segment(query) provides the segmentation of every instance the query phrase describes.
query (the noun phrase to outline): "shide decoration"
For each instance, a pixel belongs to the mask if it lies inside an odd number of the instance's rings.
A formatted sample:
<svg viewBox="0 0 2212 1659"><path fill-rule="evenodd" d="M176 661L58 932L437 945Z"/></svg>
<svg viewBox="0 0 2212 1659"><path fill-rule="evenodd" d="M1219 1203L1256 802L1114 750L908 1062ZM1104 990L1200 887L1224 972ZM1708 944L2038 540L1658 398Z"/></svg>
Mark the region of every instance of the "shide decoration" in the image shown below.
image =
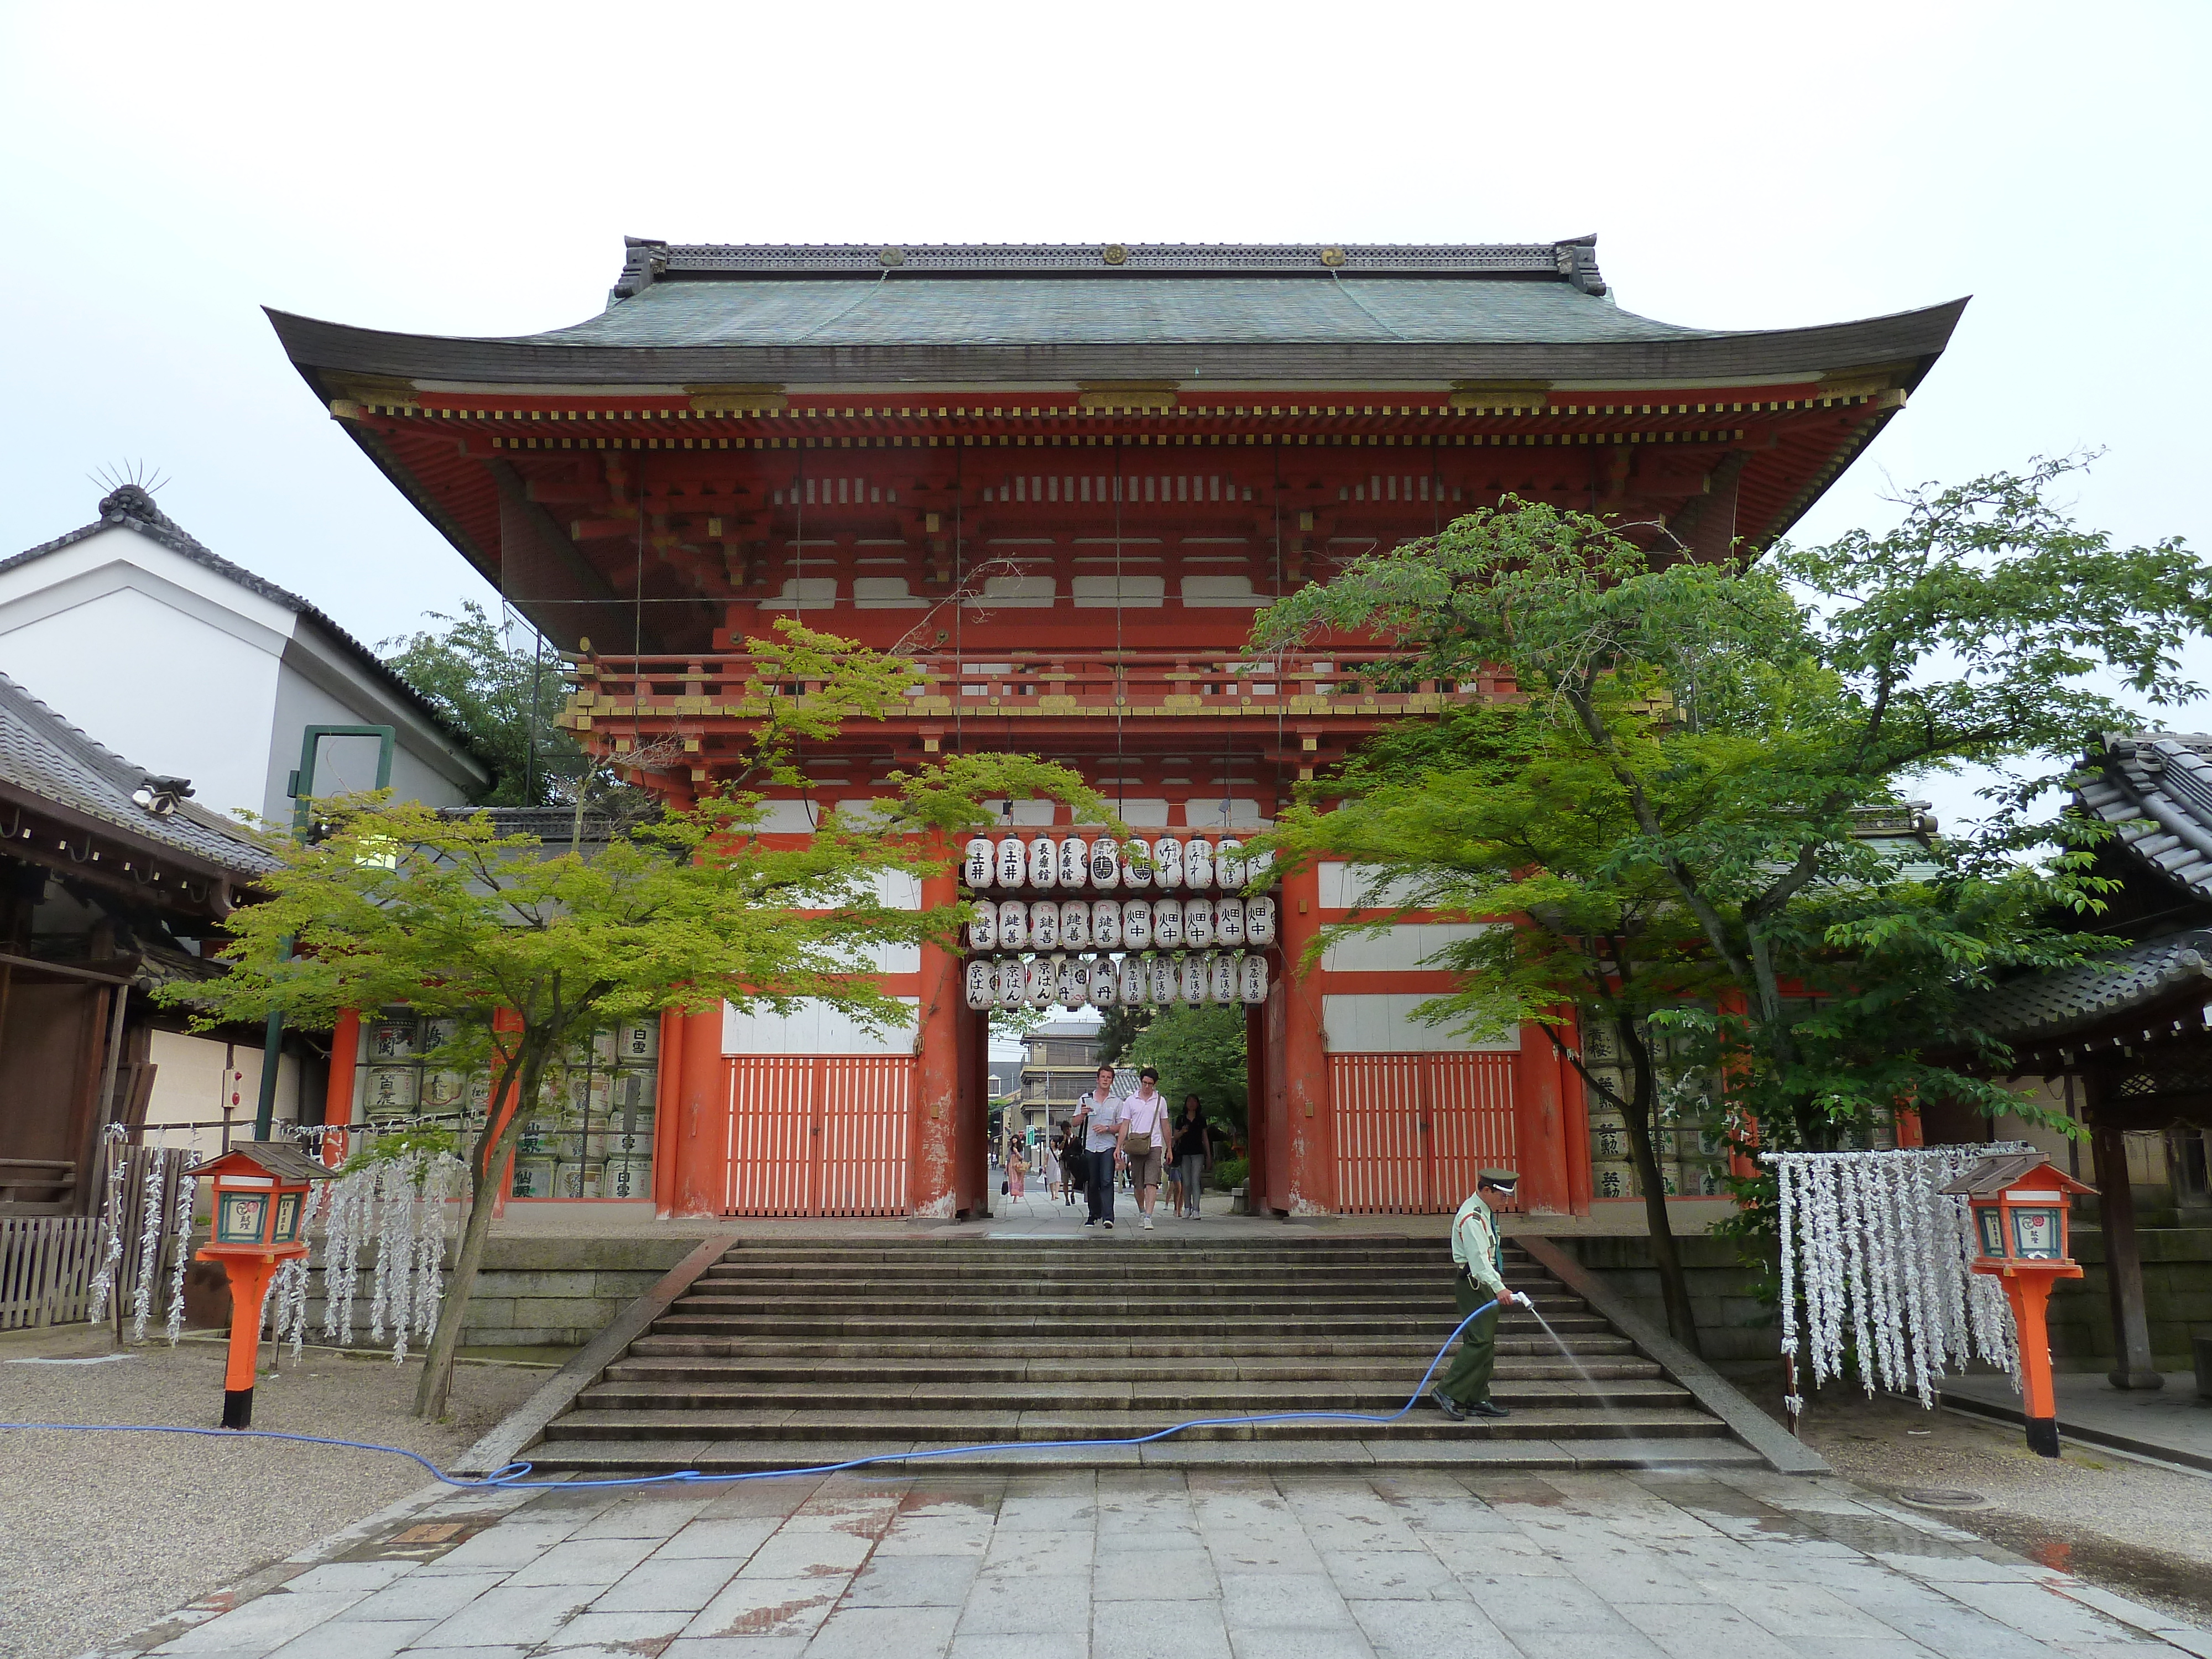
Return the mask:
<svg viewBox="0 0 2212 1659"><path fill-rule="evenodd" d="M1793 1417L1803 1411L1799 1359L1808 1358L1814 1384L1844 1376L1846 1346L1863 1388L1913 1394L1932 1410L1936 1379L1979 1358L2019 1376L2020 1351L2002 1291L1977 1269L1978 1245L1968 1203L1949 1189L1964 1171L1994 1151L2028 1153L2030 1147L2002 1144L1869 1152L1766 1153L1761 1159L1777 1170L1779 1197L1782 1351L1792 1370L1787 1407Z"/></svg>

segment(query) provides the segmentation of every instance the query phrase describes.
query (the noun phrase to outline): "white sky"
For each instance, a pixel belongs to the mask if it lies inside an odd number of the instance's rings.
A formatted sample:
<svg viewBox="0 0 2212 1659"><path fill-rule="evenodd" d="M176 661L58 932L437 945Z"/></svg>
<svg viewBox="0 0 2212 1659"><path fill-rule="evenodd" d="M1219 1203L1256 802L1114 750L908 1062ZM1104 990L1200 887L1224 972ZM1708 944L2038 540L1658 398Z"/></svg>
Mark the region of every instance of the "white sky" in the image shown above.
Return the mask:
<svg viewBox="0 0 2212 1659"><path fill-rule="evenodd" d="M1602 270L1627 308L1683 325L1758 328L1833 322L1974 295L1953 348L1907 410L1798 531L1805 538L1880 519L1885 480L1952 479L2085 446L2110 452L2079 492L2082 515L2125 538L2209 541L2200 459L2212 351L2197 289L2207 267L2208 8L2201 2L2072 3L1491 3L750 6L726 4L43 5L0 3L0 552L31 545L93 517L93 471L139 459L170 475L164 507L216 550L307 596L372 643L485 588L322 413L284 360L258 307L402 331L507 335L574 322L600 309L626 233L694 240L1515 240L1599 232Z"/></svg>

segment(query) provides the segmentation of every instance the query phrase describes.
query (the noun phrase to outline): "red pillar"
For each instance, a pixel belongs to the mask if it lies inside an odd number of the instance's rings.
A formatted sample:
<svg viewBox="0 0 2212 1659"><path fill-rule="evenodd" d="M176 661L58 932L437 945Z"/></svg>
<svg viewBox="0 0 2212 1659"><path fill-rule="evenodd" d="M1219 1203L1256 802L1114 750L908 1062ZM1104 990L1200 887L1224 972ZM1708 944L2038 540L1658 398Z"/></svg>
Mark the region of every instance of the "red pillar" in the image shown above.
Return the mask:
<svg viewBox="0 0 2212 1659"><path fill-rule="evenodd" d="M674 1138L674 1146L666 1155L670 1184L661 1213L690 1217L721 1215L727 1194L726 1115L729 1109L728 1067L722 1053L723 1009L718 1006L700 1012L672 1016L678 1032L672 1044L669 1022L664 1022L662 1074L655 1134ZM663 1164L663 1154L656 1139L656 1166Z"/></svg>
<svg viewBox="0 0 2212 1659"><path fill-rule="evenodd" d="M357 1011L348 1009L340 1015L333 1032L323 1121L326 1127L341 1127L351 1124L354 1104L354 1086L359 1046L360 1018ZM334 1167L343 1163L348 1154L350 1137L349 1133L325 1134L321 1153L325 1164Z"/></svg>
<svg viewBox="0 0 2212 1659"><path fill-rule="evenodd" d="M659 1021L654 1117L655 1127L652 1191L659 1218L667 1218L678 1213L680 1200L678 1185L678 1152L684 1140L679 1131L681 1090L681 1062L685 1023L682 1012L673 1008L662 1011Z"/></svg>
<svg viewBox="0 0 2212 1659"><path fill-rule="evenodd" d="M1589 1215L1593 1194L1587 1087L1579 1073L1565 1056L1559 1058L1562 1097L1562 1121L1570 1212L1581 1217ZM1575 1052L1580 1053L1579 1027L1571 1012L1562 1018L1563 1036Z"/></svg>
<svg viewBox="0 0 2212 1659"><path fill-rule="evenodd" d="M1334 1208L1334 1172L1329 1089L1320 969L1298 972L1304 954L1320 930L1318 867L1311 864L1284 878L1281 932L1285 967L1282 1047L1285 1119L1283 1150L1284 1183L1270 1189L1275 1206L1292 1214L1324 1214Z"/></svg>
<svg viewBox="0 0 2212 1659"><path fill-rule="evenodd" d="M916 1218L951 1219L960 1207L959 1135L961 1019L966 1012L959 958L939 945L926 943L921 947L920 1000L916 1079L909 1158L909 1212ZM957 900L957 878L949 872L923 878L921 903L926 911L951 904Z"/></svg>
<svg viewBox="0 0 2212 1659"><path fill-rule="evenodd" d="M1571 1208L1565 1131L1559 1059L1540 1024L1524 1023L1516 1067L1515 1096L1517 1164L1521 1178L1516 1207L1523 1213L1564 1213Z"/></svg>
<svg viewBox="0 0 2212 1659"><path fill-rule="evenodd" d="M956 1021L958 1046L957 1110L955 1115L957 1212L963 1216L988 1215L994 1188L990 1185L988 1069L988 1014L966 1009L963 988L963 1004Z"/></svg>
<svg viewBox="0 0 2212 1659"><path fill-rule="evenodd" d="M489 1103L490 1134L495 1140L519 1108L519 1083L511 1084L500 1097ZM494 1217L502 1217L512 1190L513 1150L510 1146L499 1169L490 1172L494 1192ZM494 1012L492 1024L495 1032L519 1032L521 1029L521 1019L513 1010L502 1008ZM493 1061L495 1075L497 1061Z"/></svg>
<svg viewBox="0 0 2212 1659"><path fill-rule="evenodd" d="M1279 1069L1270 1049L1271 1025L1266 1004L1246 1008L1248 1105L1245 1149L1248 1163L1246 1193L1249 1212L1258 1214L1265 1212L1267 1133L1274 1078Z"/></svg>

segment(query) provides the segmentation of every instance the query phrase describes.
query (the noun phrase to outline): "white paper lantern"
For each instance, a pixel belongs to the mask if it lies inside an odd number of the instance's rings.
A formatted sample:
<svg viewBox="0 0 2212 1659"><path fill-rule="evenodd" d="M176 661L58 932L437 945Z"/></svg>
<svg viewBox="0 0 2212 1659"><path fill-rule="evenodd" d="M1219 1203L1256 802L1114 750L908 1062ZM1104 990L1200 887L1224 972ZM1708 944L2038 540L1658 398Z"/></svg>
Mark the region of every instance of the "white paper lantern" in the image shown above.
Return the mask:
<svg viewBox="0 0 2212 1659"><path fill-rule="evenodd" d="M1172 890L1183 885L1183 849L1182 842L1173 837L1161 837L1153 843L1152 851L1154 866L1153 878L1156 884L1164 890Z"/></svg>
<svg viewBox="0 0 2212 1659"><path fill-rule="evenodd" d="M974 905L967 930L968 945L972 951L990 951L997 946L997 906L988 901L980 901Z"/></svg>
<svg viewBox="0 0 2212 1659"><path fill-rule="evenodd" d="M1123 902L1121 908L1121 929L1123 946L1131 951L1143 951L1150 948L1152 943L1152 905L1150 900L1133 898Z"/></svg>
<svg viewBox="0 0 2212 1659"><path fill-rule="evenodd" d="M1079 889L1085 885L1088 872L1089 848L1084 838L1070 836L1059 843L1059 883L1063 889Z"/></svg>
<svg viewBox="0 0 2212 1659"><path fill-rule="evenodd" d="M1058 845L1050 836L1038 837L1030 843L1028 853L1028 884L1033 890L1042 890L1054 889L1058 884Z"/></svg>
<svg viewBox="0 0 2212 1659"><path fill-rule="evenodd" d="M1273 885L1273 854L1263 850L1251 854L1246 859L1248 886L1257 885L1263 890Z"/></svg>
<svg viewBox="0 0 2212 1659"><path fill-rule="evenodd" d="M1054 1000L1062 1006L1071 1008L1082 1006L1085 999L1075 977L1078 963L1065 955L1052 958Z"/></svg>
<svg viewBox="0 0 2212 1659"><path fill-rule="evenodd" d="M1164 898L1155 902L1152 912L1152 935L1155 945L1159 948L1168 950L1178 949L1183 942L1182 902L1174 899Z"/></svg>
<svg viewBox="0 0 2212 1659"><path fill-rule="evenodd" d="M1031 905L1030 914L1030 941L1034 949L1042 951L1051 951L1059 946L1059 905L1054 901L1037 901Z"/></svg>
<svg viewBox="0 0 2212 1659"><path fill-rule="evenodd" d="M1112 1006L1117 1000L1118 976L1115 964L1109 958L1095 958L1091 962L1088 999L1091 1006L1102 1007Z"/></svg>
<svg viewBox="0 0 2212 1659"><path fill-rule="evenodd" d="M1245 933L1248 942L1255 946L1265 946L1273 943L1276 936L1276 902L1272 897L1258 896L1249 899L1245 905Z"/></svg>
<svg viewBox="0 0 2212 1659"><path fill-rule="evenodd" d="M1208 978L1204 957L1186 953L1176 959L1179 999L1185 1004L1194 1005L1205 1002L1208 993Z"/></svg>
<svg viewBox="0 0 2212 1659"><path fill-rule="evenodd" d="M1125 957L1120 959L1117 972L1119 1000L1122 1006L1140 1006L1146 1000L1146 977L1142 959L1133 957Z"/></svg>
<svg viewBox="0 0 2212 1659"><path fill-rule="evenodd" d="M980 957L972 959L966 965L964 984L966 1004L971 1009L982 1011L992 1005L991 967L988 960Z"/></svg>
<svg viewBox="0 0 2212 1659"><path fill-rule="evenodd" d="M1215 874L1213 846L1210 841L1202 837L1194 837L1186 846L1184 860L1184 883L1188 889L1209 891L1213 884Z"/></svg>
<svg viewBox="0 0 2212 1659"><path fill-rule="evenodd" d="M1103 899L1092 902L1091 915L1091 935L1093 945L1100 950L1111 951L1120 948L1121 942L1121 906L1119 901Z"/></svg>
<svg viewBox="0 0 2212 1659"><path fill-rule="evenodd" d="M1210 956L1207 959L1208 993L1211 1002L1219 1005L1234 1003L1239 999L1238 958L1231 955Z"/></svg>
<svg viewBox="0 0 2212 1659"><path fill-rule="evenodd" d="M1112 890L1119 884L1121 866L1120 850L1117 842L1109 837L1103 837L1091 843L1089 863L1089 878L1091 887L1103 890Z"/></svg>
<svg viewBox="0 0 2212 1659"><path fill-rule="evenodd" d="M1216 846L1216 882L1224 891L1241 891L1249 878L1247 862L1242 855L1242 841L1234 837L1224 837Z"/></svg>
<svg viewBox="0 0 2212 1659"><path fill-rule="evenodd" d="M1157 956L1146 959L1147 1000L1154 1005L1165 1006L1177 1000L1177 984L1175 960L1171 957Z"/></svg>
<svg viewBox="0 0 2212 1659"><path fill-rule="evenodd" d="M1243 957L1240 960L1238 972L1238 988L1242 1000L1248 1005L1265 1004L1269 993L1267 962L1265 957L1255 953Z"/></svg>
<svg viewBox="0 0 2212 1659"><path fill-rule="evenodd" d="M1139 854L1148 854L1149 850L1141 840L1134 840L1122 851L1120 869L1120 879L1124 887L1140 890L1151 887L1153 878L1149 862L1140 865L1137 860Z"/></svg>
<svg viewBox="0 0 2212 1659"><path fill-rule="evenodd" d="M1000 964L999 1006L1003 1009L1012 1010L1022 1005L1027 991L1026 975L1027 964L1017 958L1003 958Z"/></svg>
<svg viewBox="0 0 2212 1659"><path fill-rule="evenodd" d="M998 906L997 926L998 948L1018 951L1024 948L1028 939L1028 905L1019 901L1004 901Z"/></svg>
<svg viewBox="0 0 2212 1659"><path fill-rule="evenodd" d="M1245 902L1240 897L1225 895L1214 901L1214 915L1215 935L1219 943L1225 946L1242 946L1245 942Z"/></svg>
<svg viewBox="0 0 2212 1659"><path fill-rule="evenodd" d="M1031 957L1023 964L1023 981L1024 1000L1031 1006L1040 1008L1048 1006L1053 1000L1054 984L1052 963L1046 957Z"/></svg>
<svg viewBox="0 0 2212 1659"><path fill-rule="evenodd" d="M1214 904L1210 898L1192 898L1183 902L1182 928L1185 945L1190 949L1209 948L1214 941Z"/></svg>
<svg viewBox="0 0 2212 1659"><path fill-rule="evenodd" d="M1088 1002L1090 985L1090 959L1083 957L1072 959L1066 978L1062 982L1061 1003L1072 1009L1081 1007Z"/></svg>
<svg viewBox="0 0 2212 1659"><path fill-rule="evenodd" d="M1086 902L1080 900L1064 901L1060 907L1059 933L1062 947L1071 950L1085 950L1091 947L1091 907Z"/></svg>
<svg viewBox="0 0 2212 1659"><path fill-rule="evenodd" d="M996 848L997 860L996 885L1005 889L1018 889L1024 884L1027 868L1026 842L1019 836L1008 836L999 840Z"/></svg>
<svg viewBox="0 0 2212 1659"><path fill-rule="evenodd" d="M995 849L988 838L976 837L969 840L965 843L962 878L971 890L983 890L992 885L995 867Z"/></svg>

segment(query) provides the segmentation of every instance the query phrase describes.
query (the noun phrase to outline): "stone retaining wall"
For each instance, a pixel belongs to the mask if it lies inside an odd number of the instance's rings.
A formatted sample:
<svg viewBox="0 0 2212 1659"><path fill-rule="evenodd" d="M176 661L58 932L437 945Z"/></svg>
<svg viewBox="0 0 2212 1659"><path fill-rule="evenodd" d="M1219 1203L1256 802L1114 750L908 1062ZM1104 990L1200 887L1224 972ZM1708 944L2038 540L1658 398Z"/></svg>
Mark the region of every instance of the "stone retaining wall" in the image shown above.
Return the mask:
<svg viewBox="0 0 2212 1659"><path fill-rule="evenodd" d="M503 1238L495 1235L489 1241L464 1319L463 1342L474 1346L579 1346L591 1340L628 1303L647 1290L699 1242L693 1237L592 1239L545 1237ZM367 1295L360 1295L355 1304L356 1343L365 1343L369 1309ZM361 1286L365 1292L372 1285L375 1251L362 1249ZM324 1299L317 1293L309 1299L310 1335L320 1331Z"/></svg>

